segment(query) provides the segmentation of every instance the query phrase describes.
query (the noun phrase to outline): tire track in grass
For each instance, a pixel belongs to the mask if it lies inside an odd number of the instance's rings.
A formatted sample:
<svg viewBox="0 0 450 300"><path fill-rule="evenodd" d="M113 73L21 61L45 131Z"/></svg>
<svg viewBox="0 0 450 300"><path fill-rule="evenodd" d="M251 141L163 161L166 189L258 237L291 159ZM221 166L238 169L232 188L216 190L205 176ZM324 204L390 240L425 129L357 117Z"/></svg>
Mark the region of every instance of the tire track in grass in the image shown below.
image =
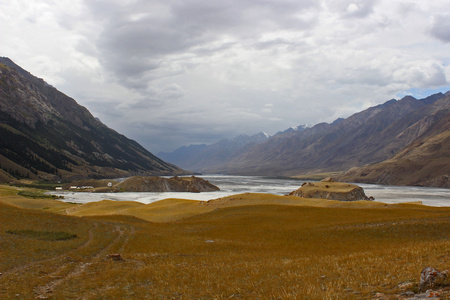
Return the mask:
<svg viewBox="0 0 450 300"><path fill-rule="evenodd" d="M74 249L72 249L67 252L62 253L55 257L48 258L30 263L5 271L2 273L2 277L6 277L14 275L30 269L37 266L55 261L59 259L65 258L71 254L81 250L87 247L93 242L94 236L94 230L98 227L98 223L93 223L93 225L89 230L88 234L88 238L85 242Z"/></svg>
<svg viewBox="0 0 450 300"><path fill-rule="evenodd" d="M35 288L35 297L38 299L48 299L60 285L69 280L80 276L92 265L102 260L113 247L120 245L119 250L123 250L129 238L129 235L126 235L124 240L121 241L127 229L123 228L119 225L115 225L113 228L115 233L117 234L114 239L109 243L104 248L99 250L92 258L87 261L79 263L74 269L64 276L56 278L54 274L58 274L58 270L48 276L55 278L49 282L45 285L41 286ZM130 231L130 235L134 234L134 228L129 229ZM64 269L64 266L60 267Z"/></svg>

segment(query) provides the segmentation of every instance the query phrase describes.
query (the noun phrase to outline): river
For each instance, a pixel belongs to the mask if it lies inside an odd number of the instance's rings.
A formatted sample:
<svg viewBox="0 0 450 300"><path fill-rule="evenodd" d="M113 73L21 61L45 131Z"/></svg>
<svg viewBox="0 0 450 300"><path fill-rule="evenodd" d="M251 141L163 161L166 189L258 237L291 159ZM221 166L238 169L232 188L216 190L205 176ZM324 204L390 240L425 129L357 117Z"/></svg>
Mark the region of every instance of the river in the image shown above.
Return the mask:
<svg viewBox="0 0 450 300"><path fill-rule="evenodd" d="M59 195L64 197L63 201L79 203L85 203L99 201L104 199L120 201L135 201L147 204L158 201L163 199L174 198L198 200L204 201L247 192L254 193L267 193L279 195L285 195L301 186L304 180L300 180L284 178L275 178L255 176L210 175L203 175L198 177L205 179L218 186L221 190L215 192L193 193L172 192L162 193L94 193L72 192L51 192L51 194ZM418 187L392 186L365 184L358 184L364 189L367 196L373 196L376 201L387 203L396 203L421 201L424 205L433 206L450 206L450 189Z"/></svg>

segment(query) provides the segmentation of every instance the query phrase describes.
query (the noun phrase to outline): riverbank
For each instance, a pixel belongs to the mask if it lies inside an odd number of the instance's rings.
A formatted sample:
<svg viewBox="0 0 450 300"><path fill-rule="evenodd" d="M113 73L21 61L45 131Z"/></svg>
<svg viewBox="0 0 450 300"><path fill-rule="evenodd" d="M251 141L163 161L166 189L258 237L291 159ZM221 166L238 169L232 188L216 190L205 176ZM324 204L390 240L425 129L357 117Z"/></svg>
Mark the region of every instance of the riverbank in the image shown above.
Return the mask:
<svg viewBox="0 0 450 300"><path fill-rule="evenodd" d="M52 194L59 196L64 196L64 201L80 203L97 202L105 199L117 201L135 201L146 204L169 198L174 198L204 201L231 196L236 194L251 193L258 193L280 195L286 195L300 187L306 181L289 178L275 178L255 176L208 175L203 175L202 178L219 187L221 191L210 192L194 193L101 193L97 194L93 193L82 195L72 192L52 192ZM364 184L357 184L363 188L367 196L373 196L376 201L389 204L408 202L421 202L425 205L430 206L450 206L450 189L415 187L391 186Z"/></svg>

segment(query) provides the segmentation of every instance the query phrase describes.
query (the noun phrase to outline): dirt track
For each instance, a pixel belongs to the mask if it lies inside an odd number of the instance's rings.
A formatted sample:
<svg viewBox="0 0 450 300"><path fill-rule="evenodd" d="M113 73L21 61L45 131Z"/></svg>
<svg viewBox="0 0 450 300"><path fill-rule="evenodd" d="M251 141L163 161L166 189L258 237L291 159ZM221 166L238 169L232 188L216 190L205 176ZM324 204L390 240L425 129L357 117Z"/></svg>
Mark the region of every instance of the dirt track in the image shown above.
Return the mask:
<svg viewBox="0 0 450 300"><path fill-rule="evenodd" d="M20 277L24 277L32 275L39 277L41 284L34 288L34 299L50 299L59 287L70 280L83 276L90 268L94 268L96 264L105 260L108 254L122 252L130 236L134 234L135 230L131 227L125 227L115 224L110 224L106 222L94 222L88 233L88 239L82 244L76 248L51 258L33 262L7 271L2 273L2 281L16 282L24 279ZM105 240L104 235L105 229L112 234ZM15 295L3 294L7 298ZM106 227L100 230L99 226ZM16 294L17 297L25 296ZM2 291L0 291L0 296L2 295Z"/></svg>

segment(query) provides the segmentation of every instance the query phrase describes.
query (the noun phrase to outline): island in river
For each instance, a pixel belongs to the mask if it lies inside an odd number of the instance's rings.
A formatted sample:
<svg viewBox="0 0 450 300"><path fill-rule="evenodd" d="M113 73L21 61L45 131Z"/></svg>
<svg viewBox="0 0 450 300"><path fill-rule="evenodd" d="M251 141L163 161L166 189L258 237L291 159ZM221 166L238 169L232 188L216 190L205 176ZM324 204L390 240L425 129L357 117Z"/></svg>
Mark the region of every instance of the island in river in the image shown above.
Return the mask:
<svg viewBox="0 0 450 300"><path fill-rule="evenodd" d="M220 188L201 178L193 176L187 177L180 177L176 176L169 178L154 176L133 176L122 181L108 180L80 180L66 185L59 188L60 189L75 191L99 192L191 192L195 193L204 192L219 191Z"/></svg>

